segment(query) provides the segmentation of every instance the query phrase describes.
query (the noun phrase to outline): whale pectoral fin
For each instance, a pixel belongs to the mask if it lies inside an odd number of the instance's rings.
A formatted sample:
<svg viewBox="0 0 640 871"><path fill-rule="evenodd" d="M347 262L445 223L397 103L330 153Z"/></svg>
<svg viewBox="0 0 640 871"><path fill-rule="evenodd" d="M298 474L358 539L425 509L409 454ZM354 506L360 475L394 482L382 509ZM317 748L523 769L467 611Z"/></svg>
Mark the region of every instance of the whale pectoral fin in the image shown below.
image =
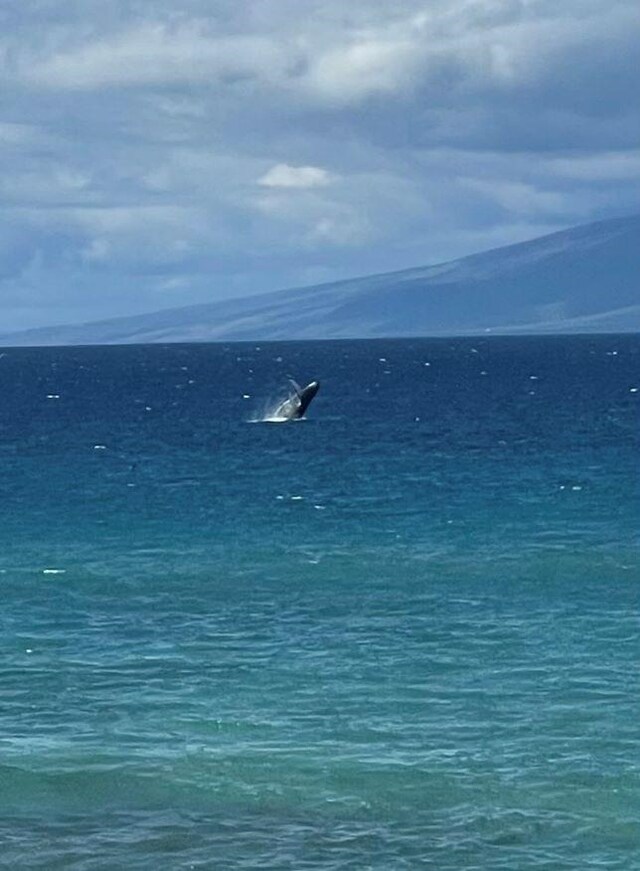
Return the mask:
<svg viewBox="0 0 640 871"><path fill-rule="evenodd" d="M302 389L300 386L294 379L290 378L288 379L293 387L296 394L299 400Z"/></svg>

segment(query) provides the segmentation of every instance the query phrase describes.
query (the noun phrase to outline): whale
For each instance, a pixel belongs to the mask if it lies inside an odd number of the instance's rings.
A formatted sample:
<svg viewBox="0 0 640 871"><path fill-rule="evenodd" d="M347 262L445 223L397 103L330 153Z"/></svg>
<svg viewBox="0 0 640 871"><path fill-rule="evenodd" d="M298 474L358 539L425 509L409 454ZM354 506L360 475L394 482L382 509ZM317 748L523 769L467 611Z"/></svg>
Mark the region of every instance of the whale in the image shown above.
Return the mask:
<svg viewBox="0 0 640 871"><path fill-rule="evenodd" d="M275 412L275 417L280 419L289 420L299 419L303 417L311 402L319 390L320 384L318 381L311 381L306 387L302 388L294 380L290 379L294 391L278 407Z"/></svg>

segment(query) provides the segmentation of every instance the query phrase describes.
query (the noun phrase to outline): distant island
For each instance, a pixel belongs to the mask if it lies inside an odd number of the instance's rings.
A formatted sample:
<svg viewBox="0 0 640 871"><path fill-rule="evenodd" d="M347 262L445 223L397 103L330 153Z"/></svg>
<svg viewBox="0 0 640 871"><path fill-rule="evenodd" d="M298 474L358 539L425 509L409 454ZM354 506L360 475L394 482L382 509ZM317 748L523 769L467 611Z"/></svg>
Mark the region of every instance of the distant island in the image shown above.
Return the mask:
<svg viewBox="0 0 640 871"><path fill-rule="evenodd" d="M322 339L495 334L531 334L640 331L640 215L593 223L440 264L314 286L77 325L32 329L0 336L0 345L8 346L198 342L244 340Z"/></svg>

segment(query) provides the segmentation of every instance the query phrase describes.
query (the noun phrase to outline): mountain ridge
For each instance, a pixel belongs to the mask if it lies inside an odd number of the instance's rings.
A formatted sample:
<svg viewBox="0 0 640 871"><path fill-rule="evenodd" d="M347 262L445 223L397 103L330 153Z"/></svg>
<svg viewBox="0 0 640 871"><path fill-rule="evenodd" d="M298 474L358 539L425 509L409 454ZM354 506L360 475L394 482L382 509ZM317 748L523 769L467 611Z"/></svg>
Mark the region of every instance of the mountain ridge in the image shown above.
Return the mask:
<svg viewBox="0 0 640 871"><path fill-rule="evenodd" d="M0 336L0 344L12 346L288 339L359 338L495 333L612 332L640 331L640 214L577 226L516 244L488 250L450 261L317 285L162 310L145 314L57 327L42 327Z"/></svg>

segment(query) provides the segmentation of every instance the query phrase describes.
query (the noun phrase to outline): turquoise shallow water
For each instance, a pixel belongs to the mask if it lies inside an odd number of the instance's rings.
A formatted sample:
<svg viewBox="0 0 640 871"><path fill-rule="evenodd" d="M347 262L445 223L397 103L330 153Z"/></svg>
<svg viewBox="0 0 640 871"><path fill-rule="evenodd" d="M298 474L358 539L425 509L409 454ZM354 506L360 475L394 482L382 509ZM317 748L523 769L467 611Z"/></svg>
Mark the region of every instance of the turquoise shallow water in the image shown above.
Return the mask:
<svg viewBox="0 0 640 871"><path fill-rule="evenodd" d="M640 341L636 336L63 349L6 349L0 360L1 551L0 864L17 869L271 868L276 869L640 869L640 734L638 500ZM254 423L290 375L323 383L305 421L284 425Z"/></svg>

